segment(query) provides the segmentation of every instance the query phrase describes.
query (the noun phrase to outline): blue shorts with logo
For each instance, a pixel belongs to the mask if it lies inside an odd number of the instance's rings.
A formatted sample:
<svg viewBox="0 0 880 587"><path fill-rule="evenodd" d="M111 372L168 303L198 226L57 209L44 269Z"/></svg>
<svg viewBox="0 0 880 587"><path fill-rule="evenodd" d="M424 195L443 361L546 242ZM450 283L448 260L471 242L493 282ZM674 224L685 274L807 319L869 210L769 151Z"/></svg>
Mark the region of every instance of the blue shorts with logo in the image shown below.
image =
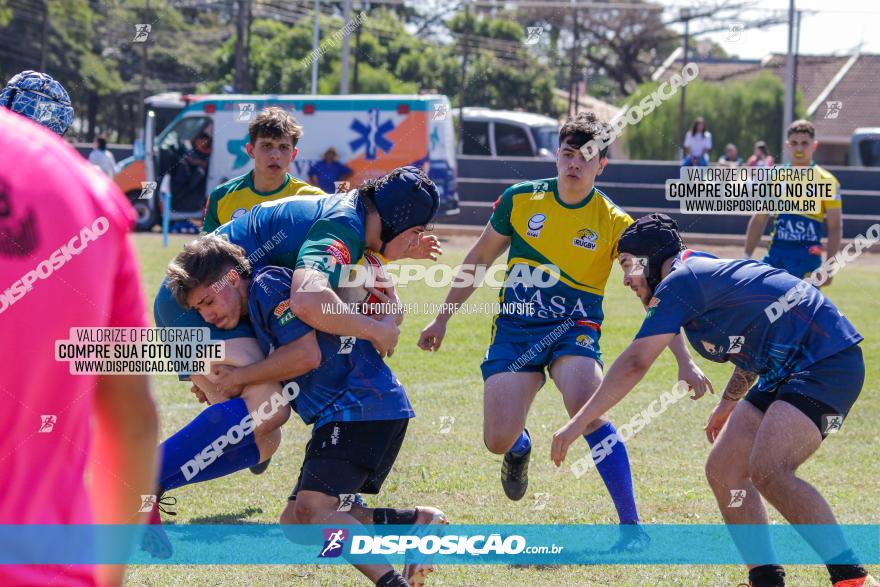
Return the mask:
<svg viewBox="0 0 880 587"><path fill-rule="evenodd" d="M815 423L824 438L841 425L861 392L865 377L865 368L862 350L857 343L843 350L787 377L774 388L767 391L759 391L756 384L743 398L764 413L774 401L781 400L795 406Z"/></svg>
<svg viewBox="0 0 880 587"><path fill-rule="evenodd" d="M762 262L783 270L801 279L820 267L823 261L821 245L780 242L773 242L767 254L762 260Z"/></svg>
<svg viewBox="0 0 880 587"><path fill-rule="evenodd" d="M505 339L503 330L496 331L481 365L482 374L484 381L493 375L504 372L537 372L541 373L559 357L569 355L589 357L595 360L603 367L599 345L600 327L598 323L586 320L572 320L572 325L568 326L564 321L556 321L540 325L528 324L528 340L512 341Z"/></svg>

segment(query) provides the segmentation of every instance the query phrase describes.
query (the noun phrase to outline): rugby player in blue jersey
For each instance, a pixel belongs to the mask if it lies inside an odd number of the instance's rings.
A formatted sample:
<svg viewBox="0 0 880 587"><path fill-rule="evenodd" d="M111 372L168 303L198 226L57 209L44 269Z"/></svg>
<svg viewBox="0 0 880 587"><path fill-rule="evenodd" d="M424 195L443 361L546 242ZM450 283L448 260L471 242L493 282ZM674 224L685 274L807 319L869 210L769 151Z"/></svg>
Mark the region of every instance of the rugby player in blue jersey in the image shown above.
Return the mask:
<svg viewBox="0 0 880 587"><path fill-rule="evenodd" d="M805 534L805 538L825 561L834 587L878 587L878 583L860 566L837 525L829 504L814 487L796 475L796 470L817 450L828 433L840 427L861 392L865 374L860 335L838 308L815 288L783 270L756 261L719 259L705 253L684 249L674 221L661 213L640 218L622 234L618 244L619 260L625 272L624 284L632 289L647 308L647 316L635 339L611 366L597 392L554 437L551 456L557 466L564 460L568 448L593 420L613 407L636 386L662 351L682 329L695 350L707 360L733 363L734 371L706 427L707 438L714 443L705 470L726 524L767 526L768 518L762 496L792 524L828 526L821 536ZM778 565L749 565L749 581L753 587L784 586L784 569ZM772 553L769 529L763 532L732 533L741 552ZM733 490L746 490L742 507L727 507ZM645 271L633 272L636 259L648 259Z"/></svg>
<svg viewBox="0 0 880 587"><path fill-rule="evenodd" d="M368 508L351 502L355 493L378 493L393 465L405 437L408 421L414 414L403 387L368 340L319 332L295 315L291 307L290 285L294 271L286 267L264 266L252 273L244 249L216 235L206 235L187 246L187 254L179 259L179 270L193 276L202 274L200 267L212 267L217 274L231 277L227 295L234 311L209 316L212 323L233 326L249 320L266 359L245 366L222 370L214 383L220 394L239 394L246 385L275 384L280 381L293 397L290 404L306 424L314 426L298 479L280 519L283 524L353 525L364 524L419 524L446 523L441 510L422 506L410 509ZM421 585L431 565L409 565L403 577L387 563L355 566L377 585ZM210 277L174 283L175 296L196 300L214 284ZM402 314L388 316L392 320L402 320ZM294 292L293 300L302 292Z"/></svg>
<svg viewBox="0 0 880 587"><path fill-rule="evenodd" d="M292 300L291 309L303 322L330 334L353 337L371 343L382 357L391 353L398 342L399 328L392 316L377 320L346 309L335 293L341 266L357 261L367 247L382 252L387 259L416 258L435 258L440 252L436 237L423 234L440 205L436 187L418 168L404 167L348 193L323 196L297 196L261 204L214 231L243 248L253 268L271 265L292 269L292 291L302 290ZM191 376L209 407L161 445L162 463L158 493L193 483L209 480L266 462L278 447L281 437L279 427L289 418L289 410L279 410L200 470L184 467L206 448L282 389L276 381L244 386L238 394L219 393L213 382L215 374ZM238 320L239 302L232 294L235 271L226 276L214 267L201 265L196 275L181 270L180 260L188 255L187 248L169 265L168 276L153 304L157 327L209 327L211 339L225 341L226 358L215 365L244 366L265 358L250 323ZM195 296L179 295L194 280L209 283ZM160 544L146 547L161 557L170 545L159 537ZM323 303L340 308L338 313L322 313ZM157 510L153 512L152 523L161 523Z"/></svg>

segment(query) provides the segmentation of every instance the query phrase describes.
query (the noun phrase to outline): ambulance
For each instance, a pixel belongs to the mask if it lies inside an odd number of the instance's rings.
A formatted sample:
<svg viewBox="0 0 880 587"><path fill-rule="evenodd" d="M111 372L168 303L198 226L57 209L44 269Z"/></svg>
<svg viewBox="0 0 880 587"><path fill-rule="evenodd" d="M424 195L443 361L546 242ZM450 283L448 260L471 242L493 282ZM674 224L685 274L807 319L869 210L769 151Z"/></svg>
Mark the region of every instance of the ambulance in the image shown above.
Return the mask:
<svg viewBox="0 0 880 587"><path fill-rule="evenodd" d="M422 168L436 184L440 195L438 218L459 213L456 180L456 150L452 114L447 97L442 95L200 95L194 96L163 94L146 99L148 113L145 121L143 148L135 150L135 155L118 163L115 181L128 196L137 211L137 230L150 230L161 218L161 192L175 189L169 179L173 170L193 147L194 139L201 134L212 136L212 148L208 163L205 197L215 187L252 169L252 162L245 150L249 123L263 108L274 106L290 111L304 128L297 146L299 153L288 171L293 175L308 182L309 169L331 146L337 151L340 161L353 170L349 183L352 189L365 180L383 175L400 166L412 165ZM202 210L171 210L171 219L201 217ZM176 109L177 114L165 125Z"/></svg>

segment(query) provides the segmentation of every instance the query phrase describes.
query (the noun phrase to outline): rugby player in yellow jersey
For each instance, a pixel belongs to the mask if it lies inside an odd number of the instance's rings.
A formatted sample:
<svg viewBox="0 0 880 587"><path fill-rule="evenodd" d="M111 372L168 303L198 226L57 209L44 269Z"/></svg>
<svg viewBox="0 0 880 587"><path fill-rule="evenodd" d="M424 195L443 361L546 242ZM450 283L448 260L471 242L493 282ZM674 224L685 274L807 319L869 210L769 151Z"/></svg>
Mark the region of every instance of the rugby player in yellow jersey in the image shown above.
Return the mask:
<svg viewBox="0 0 880 587"><path fill-rule="evenodd" d="M793 167L813 167L816 172L816 181L831 182L835 199L821 199L821 211L817 214L806 214L788 213L775 215L771 236L771 243L763 262L784 270L798 277L806 277L821 266L824 252L826 258L832 258L839 250L842 237L842 206L839 181L829 172L814 163L813 154L818 144L815 138L814 124L806 120L796 120L788 127L786 144ZM746 235L745 256L750 259L759 241L769 218L769 214L755 214L749 221ZM827 225L827 251L823 251L821 240L823 220ZM832 279L829 275L823 285L830 285Z"/></svg>
<svg viewBox="0 0 880 587"><path fill-rule="evenodd" d="M507 189L497 201L489 223L464 260L463 271L489 266L510 246L505 287L501 291L502 312L494 317L490 346L481 366L484 382L484 444L494 454L504 454L501 483L508 498L519 501L526 493L531 440L525 426L529 407L545 380L545 367L559 389L568 415L573 415L588 401L603 380L599 346L604 288L617 255L617 240L633 219L593 185L607 164L607 147L586 160L583 145L608 135L608 127L592 113L580 113L560 128L557 154L557 177L517 184ZM647 546L647 536L638 524L628 453L606 416L591 422L584 434L596 466L614 502L623 532L613 551L635 551ZM424 350L439 350L450 316L472 294L474 287L452 287L441 312L422 332L418 344ZM679 363L679 376L702 395L710 384L691 357L679 335L669 344ZM534 311L525 315L505 313L506 307L529 302ZM527 275L558 276L558 282L548 287ZM467 281L456 278L457 285Z"/></svg>
<svg viewBox="0 0 880 587"><path fill-rule="evenodd" d="M296 195L325 195L322 190L290 175L287 170L297 154L297 143L302 134L302 128L291 114L278 107L271 107L263 110L249 125L249 142L246 146L247 155L254 160L254 169L215 188L210 194L206 208L202 230L206 233L212 232L221 225L244 214L257 204Z"/></svg>

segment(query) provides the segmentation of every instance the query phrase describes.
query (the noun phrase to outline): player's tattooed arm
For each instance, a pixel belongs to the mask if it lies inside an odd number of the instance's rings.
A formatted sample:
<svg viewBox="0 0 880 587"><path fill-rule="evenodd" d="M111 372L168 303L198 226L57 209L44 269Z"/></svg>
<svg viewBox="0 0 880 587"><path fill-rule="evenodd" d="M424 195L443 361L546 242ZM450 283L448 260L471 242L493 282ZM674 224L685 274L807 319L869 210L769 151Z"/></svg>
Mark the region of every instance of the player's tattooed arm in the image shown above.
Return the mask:
<svg viewBox="0 0 880 587"><path fill-rule="evenodd" d="M757 379L759 375L736 367L723 392L723 399L736 402L742 399Z"/></svg>

